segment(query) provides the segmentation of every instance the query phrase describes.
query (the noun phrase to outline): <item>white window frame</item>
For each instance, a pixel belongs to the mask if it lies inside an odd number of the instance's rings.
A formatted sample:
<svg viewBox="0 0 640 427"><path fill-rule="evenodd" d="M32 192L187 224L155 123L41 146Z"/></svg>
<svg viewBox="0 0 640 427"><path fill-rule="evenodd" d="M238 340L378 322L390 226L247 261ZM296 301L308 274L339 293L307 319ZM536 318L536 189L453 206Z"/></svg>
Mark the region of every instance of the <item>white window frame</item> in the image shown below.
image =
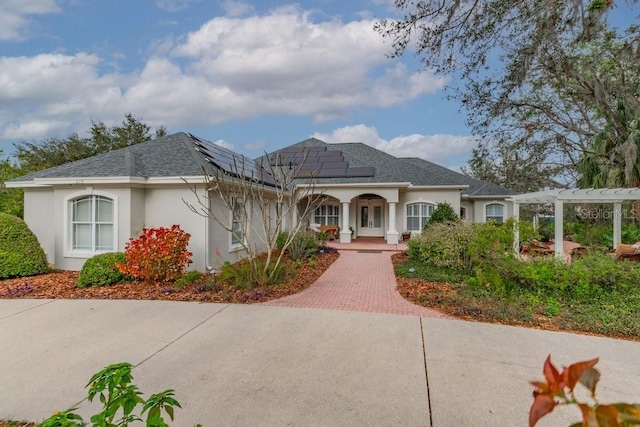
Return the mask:
<svg viewBox="0 0 640 427"><path fill-rule="evenodd" d="M422 232L424 228L424 224L428 221L435 208L437 204L429 201L416 201L412 202L405 203L404 217L405 221L405 230L413 232ZM419 218L419 222L421 227L419 229L409 228L409 217L414 218ZM409 208L414 206L418 204L419 215L409 215ZM422 216L422 205L425 205L430 208L430 212L428 216Z"/></svg>
<svg viewBox="0 0 640 427"><path fill-rule="evenodd" d="M460 209L460 218L463 220L467 220L467 208L465 206L461 206Z"/></svg>
<svg viewBox="0 0 640 427"><path fill-rule="evenodd" d="M492 202L487 204L484 206L484 218L485 222L494 221L499 224L500 224L504 223L505 219L505 214L506 208L505 204L496 202ZM494 206L500 206L502 210L502 214L501 217L500 217L493 215L488 215L488 209ZM500 218L500 220L499 221L494 218Z"/></svg>
<svg viewBox="0 0 640 427"><path fill-rule="evenodd" d="M91 191L83 191L68 195L64 200L64 208L63 212L64 218L64 256L75 258L89 258L97 254L112 252L118 251L120 246L118 239L119 220L118 219L118 197L113 194L101 191ZM91 225L91 249L78 249L74 248L74 204L83 199L91 199L91 222L87 222ZM109 249L96 250L96 240L95 236L97 222L95 212L98 197L110 200L112 204L113 214L113 222L103 224L112 224L112 238L113 246Z"/></svg>
<svg viewBox="0 0 640 427"><path fill-rule="evenodd" d="M234 240L234 235L233 231L234 227L234 223L244 221L248 221L248 218L240 218L236 220L235 214L235 210L237 203L241 207L239 212L241 216L245 216L245 212L248 210L243 205L243 199L240 197L236 197L234 203L234 208L230 210L230 223L229 242L229 246L231 251L237 250L241 249L246 242L246 236L243 230L248 230L247 224L241 225L241 230L243 231L243 235L241 236L241 240Z"/></svg>
<svg viewBox="0 0 640 427"><path fill-rule="evenodd" d="M315 208L312 215L313 219L313 223L321 225L333 225L340 226L341 223L340 220L341 211L339 203L326 202L319 205ZM329 218L335 219L335 223L329 223Z"/></svg>

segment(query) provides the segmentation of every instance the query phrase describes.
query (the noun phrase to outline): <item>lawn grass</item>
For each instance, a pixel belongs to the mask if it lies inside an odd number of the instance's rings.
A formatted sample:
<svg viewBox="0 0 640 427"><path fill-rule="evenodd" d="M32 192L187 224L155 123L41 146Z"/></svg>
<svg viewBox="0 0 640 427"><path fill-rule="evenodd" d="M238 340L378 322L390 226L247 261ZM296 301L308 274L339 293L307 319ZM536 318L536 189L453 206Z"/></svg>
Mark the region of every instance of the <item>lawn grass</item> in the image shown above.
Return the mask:
<svg viewBox="0 0 640 427"><path fill-rule="evenodd" d="M498 323L595 334L624 339L640 340L640 282L635 286L604 286L593 284L586 293L584 287L523 285L497 288L487 283L478 283L473 273L435 267L422 262L411 260L406 257L396 260L396 271L400 292L408 299L418 304L466 319Z"/></svg>

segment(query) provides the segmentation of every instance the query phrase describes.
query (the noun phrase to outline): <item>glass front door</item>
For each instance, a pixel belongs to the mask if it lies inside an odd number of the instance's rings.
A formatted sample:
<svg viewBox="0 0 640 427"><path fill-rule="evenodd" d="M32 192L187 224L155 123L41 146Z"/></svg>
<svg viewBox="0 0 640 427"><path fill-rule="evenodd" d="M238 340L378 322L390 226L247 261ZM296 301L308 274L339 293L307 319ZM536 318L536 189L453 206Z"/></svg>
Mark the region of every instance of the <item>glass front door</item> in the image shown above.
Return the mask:
<svg viewBox="0 0 640 427"><path fill-rule="evenodd" d="M383 201L370 201L368 202L362 201L359 206L358 232L358 236L368 236L383 237L384 233L383 226L384 222L383 217Z"/></svg>

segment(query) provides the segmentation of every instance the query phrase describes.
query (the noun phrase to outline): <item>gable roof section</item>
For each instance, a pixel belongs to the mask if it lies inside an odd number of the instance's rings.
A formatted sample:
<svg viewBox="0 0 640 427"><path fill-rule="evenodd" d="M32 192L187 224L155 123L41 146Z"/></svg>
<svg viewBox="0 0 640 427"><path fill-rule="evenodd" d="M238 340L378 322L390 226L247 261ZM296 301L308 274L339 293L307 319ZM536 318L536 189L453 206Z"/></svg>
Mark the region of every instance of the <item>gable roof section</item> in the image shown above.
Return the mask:
<svg viewBox="0 0 640 427"><path fill-rule="evenodd" d="M14 182L31 181L38 178L79 178L102 177L139 177L143 178L157 177L197 176L203 174L203 168L209 167L202 155L195 150L191 138L183 132L171 135L115 150L29 174L12 180Z"/></svg>
<svg viewBox="0 0 640 427"><path fill-rule="evenodd" d="M407 182L414 186L460 186L463 196L474 197L487 197L491 196L504 197L514 194L514 192L494 184L474 179L465 175L428 161L418 158L398 158L363 143L336 143L329 144L315 138L311 138L270 154L272 156L279 152L291 149L297 150L307 147L326 147L327 151L333 150L340 151L350 167L374 167L374 173L372 177L363 177L353 178L345 177L323 178L319 177L314 180L319 184Z"/></svg>
<svg viewBox="0 0 640 427"><path fill-rule="evenodd" d="M245 174L250 179L260 179L269 184L273 183L272 178L251 159L192 135L180 132L175 134L152 140L54 167L17 178L8 182L12 186L49 180L111 178L116 180L126 178L131 179L201 177L206 170L211 175L217 169L229 175ZM260 169L260 173L256 173L256 169Z"/></svg>
<svg viewBox="0 0 640 427"><path fill-rule="evenodd" d="M285 152L292 149L299 150L304 148L325 147L327 151L339 151L350 168L373 168L374 173L370 176L360 177L347 177L315 178L314 181L319 184L380 183L405 182L410 183L415 186L459 186L463 189L467 185L466 181L459 177L453 176L444 177L439 174L434 174L429 171L390 155L363 143L336 143L328 144L316 138L311 138L269 154L270 158L280 152Z"/></svg>
<svg viewBox="0 0 640 427"><path fill-rule="evenodd" d="M496 196L503 197L515 194L515 192L509 189L487 182L475 179L463 174L451 170L431 162L418 158L401 158L401 160L421 168L430 173L439 175L444 180L451 178L462 179L468 185L467 189L463 191L463 196L474 197L483 197Z"/></svg>

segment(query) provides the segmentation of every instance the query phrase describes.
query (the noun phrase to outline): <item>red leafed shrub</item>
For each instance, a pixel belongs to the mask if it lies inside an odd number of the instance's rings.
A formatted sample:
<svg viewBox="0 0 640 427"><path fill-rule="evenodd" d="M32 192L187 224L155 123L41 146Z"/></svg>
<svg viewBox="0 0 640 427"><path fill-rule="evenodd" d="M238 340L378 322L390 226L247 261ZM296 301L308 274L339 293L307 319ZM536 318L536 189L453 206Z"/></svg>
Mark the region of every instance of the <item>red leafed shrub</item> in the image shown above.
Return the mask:
<svg viewBox="0 0 640 427"><path fill-rule="evenodd" d="M182 230L179 225L174 225L170 228L157 228L143 229L141 236L136 239L131 238L125 247L125 263L116 264L121 272L147 282L162 281L174 281L180 278L186 266L191 263L192 253L187 250L190 234Z"/></svg>

